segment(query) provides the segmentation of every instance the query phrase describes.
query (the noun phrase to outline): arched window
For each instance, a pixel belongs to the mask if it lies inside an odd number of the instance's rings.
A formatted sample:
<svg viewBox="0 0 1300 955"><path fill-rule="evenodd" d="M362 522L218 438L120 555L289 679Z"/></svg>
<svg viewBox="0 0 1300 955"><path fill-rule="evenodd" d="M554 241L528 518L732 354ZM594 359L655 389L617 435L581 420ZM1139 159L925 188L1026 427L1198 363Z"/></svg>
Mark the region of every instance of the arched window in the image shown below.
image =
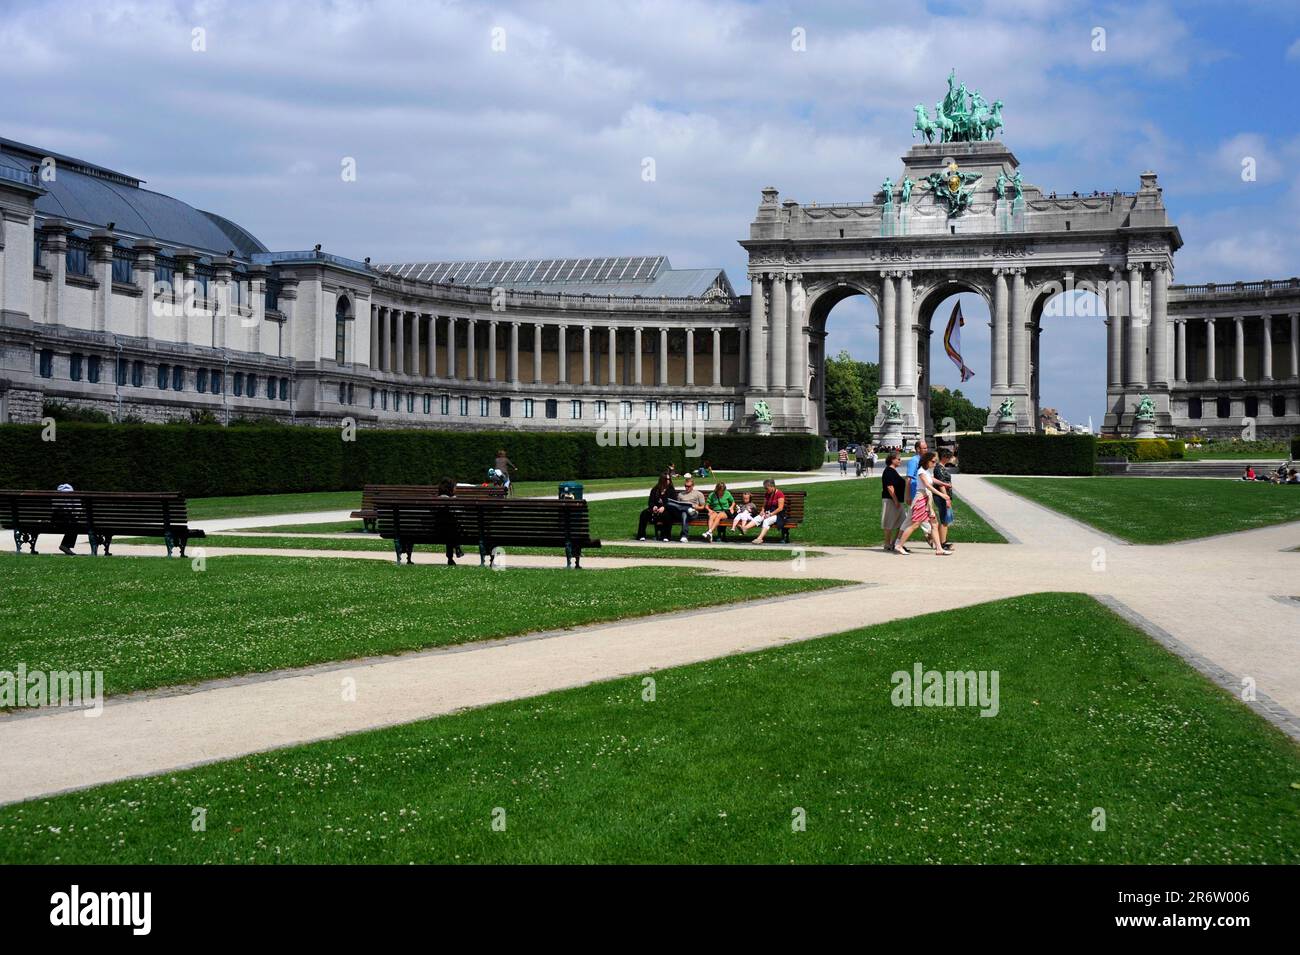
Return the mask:
<svg viewBox="0 0 1300 955"><path fill-rule="evenodd" d="M346 296L340 296L337 301L336 308L336 364L341 366L347 362L346 350L347 342L347 322L350 316L350 302Z"/></svg>

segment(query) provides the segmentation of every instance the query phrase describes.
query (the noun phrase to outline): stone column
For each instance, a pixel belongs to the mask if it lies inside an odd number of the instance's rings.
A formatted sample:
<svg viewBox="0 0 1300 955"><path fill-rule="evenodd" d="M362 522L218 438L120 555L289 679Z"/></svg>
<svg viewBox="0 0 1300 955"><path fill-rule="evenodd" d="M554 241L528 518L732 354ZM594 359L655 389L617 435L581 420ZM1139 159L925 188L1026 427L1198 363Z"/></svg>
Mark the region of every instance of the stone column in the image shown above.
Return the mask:
<svg viewBox="0 0 1300 955"><path fill-rule="evenodd" d="M686 356L685 379L685 385L689 387L694 385L694 328L689 326L686 330Z"/></svg>
<svg viewBox="0 0 1300 955"><path fill-rule="evenodd" d="M787 318L787 299L786 276L782 273L770 273L771 287L771 309L769 333L769 346L770 358L769 381L770 389L774 391L784 391L787 385L787 349L788 341Z"/></svg>
<svg viewBox="0 0 1300 955"><path fill-rule="evenodd" d="M454 315L447 317L447 341L446 345L447 379L457 379L457 355L456 332L457 320Z"/></svg>
<svg viewBox="0 0 1300 955"><path fill-rule="evenodd" d="M135 282L142 289L135 327L135 335L147 339L153 337L154 330L154 286L156 271L156 256L160 249L159 244L146 240L137 240L133 244L136 253L135 272ZM254 287L252 305L255 309L263 304L257 301L257 291ZM250 268L250 274L256 284L259 273ZM265 266L257 266L253 268L265 270Z"/></svg>
<svg viewBox="0 0 1300 955"><path fill-rule="evenodd" d="M608 380L607 384L612 385L618 384L617 373L617 347L616 326L610 325L608 329L609 346L608 363Z"/></svg>
<svg viewBox="0 0 1300 955"><path fill-rule="evenodd" d="M508 379L511 385L517 386L519 382L519 352L520 322L510 322L510 339L508 359Z"/></svg>
<svg viewBox="0 0 1300 955"><path fill-rule="evenodd" d="M380 310L379 322L380 326L379 335L379 355L378 370L382 372L388 372L391 355L391 309L385 307Z"/></svg>
<svg viewBox="0 0 1300 955"><path fill-rule="evenodd" d="M542 335L543 327L541 323L534 323L533 342L533 383L540 383L541 379L542 361Z"/></svg>
<svg viewBox="0 0 1300 955"><path fill-rule="evenodd" d="M1273 380L1272 321L1272 315L1262 315L1263 320L1262 335L1262 380L1267 381Z"/></svg>
<svg viewBox="0 0 1300 955"><path fill-rule="evenodd" d="M1300 314L1293 313L1289 314L1290 325L1290 377L1294 379L1300 379Z"/></svg>
<svg viewBox="0 0 1300 955"><path fill-rule="evenodd" d="M800 273L793 273L789 276L791 298L788 319L787 370L787 386L797 392L804 392L807 363L804 353L805 349L806 302Z"/></svg>
<svg viewBox="0 0 1300 955"><path fill-rule="evenodd" d="M633 383L637 386L641 386L643 377L642 368L642 336L643 328L638 326L634 330L634 342L632 358L633 370Z"/></svg>
<svg viewBox="0 0 1300 955"><path fill-rule="evenodd" d="M716 387L721 385L721 327L712 327L712 371L711 384Z"/></svg>
<svg viewBox="0 0 1300 955"><path fill-rule="evenodd" d="M557 384L567 384L567 325L560 324L557 329L558 336L557 357Z"/></svg>
<svg viewBox="0 0 1300 955"><path fill-rule="evenodd" d="M905 395L918 394L917 341L912 314L912 303L913 297L910 270L904 270L897 273L899 280L899 287L897 299L897 354L896 383L900 392ZM924 429L924 421L919 421L918 425Z"/></svg>
<svg viewBox="0 0 1300 955"><path fill-rule="evenodd" d="M991 380L993 393L1006 389L1008 382L1008 310L1006 269L996 267L993 271L994 277L994 302L992 320L990 324L991 338L990 344L991 360Z"/></svg>
<svg viewBox="0 0 1300 955"><path fill-rule="evenodd" d="M880 395L893 395L896 390L896 336L897 326L894 279L894 273L890 271L881 271L882 291L881 295L879 360L880 366Z"/></svg>
<svg viewBox="0 0 1300 955"><path fill-rule="evenodd" d="M406 374L407 364L406 365L405 332L408 313L400 310L397 314L396 333L396 358L394 370L399 374Z"/></svg>
<svg viewBox="0 0 1300 955"><path fill-rule="evenodd" d="M749 335L749 327L740 327L739 332L738 376L743 384L748 385L750 380Z"/></svg>
<svg viewBox="0 0 1300 955"><path fill-rule="evenodd" d="M1122 314L1122 297L1115 276L1118 270L1113 267L1110 271L1111 277L1107 283L1105 291L1105 305L1107 313L1107 328L1108 388L1121 389L1124 383L1123 370L1123 334L1124 320Z"/></svg>
<svg viewBox="0 0 1300 955"><path fill-rule="evenodd" d="M1207 318L1206 323L1207 347L1207 364L1206 381L1217 381L1216 372L1215 322L1214 318Z"/></svg>
<svg viewBox="0 0 1300 955"><path fill-rule="evenodd" d="M583 363L582 378L583 385L592 385L592 371L591 328L590 324L583 324L582 329Z"/></svg>
<svg viewBox="0 0 1300 955"><path fill-rule="evenodd" d="M466 317L466 351L467 357L465 378L469 381L478 381L476 347L476 320L472 317Z"/></svg>
<svg viewBox="0 0 1300 955"><path fill-rule="evenodd" d="M1245 381L1244 350L1244 316L1239 315L1234 317L1235 348L1234 355L1234 378L1238 381Z"/></svg>
<svg viewBox="0 0 1300 955"><path fill-rule="evenodd" d="M1131 265L1129 269L1129 312L1126 330L1126 336L1128 348L1128 380L1126 384L1138 387L1147 387L1146 330L1142 308L1142 270L1140 265Z"/></svg>
<svg viewBox="0 0 1300 955"><path fill-rule="evenodd" d="M372 305L370 317L370 341L369 366L372 371L378 370L380 353L380 322L383 311L382 306Z"/></svg>
<svg viewBox="0 0 1300 955"><path fill-rule="evenodd" d="M664 327L660 327L659 332L658 366L657 383L660 386L666 386L668 382L668 329Z"/></svg>
<svg viewBox="0 0 1300 955"><path fill-rule="evenodd" d="M112 233L102 230L96 230L91 233L90 267L96 286L92 294L92 330L103 332L108 329L112 305L112 264L114 239ZM216 322L220 319L214 318L212 346L219 347ZM220 311L218 294L218 312ZM217 288L212 291L217 294Z"/></svg>
<svg viewBox="0 0 1300 955"><path fill-rule="evenodd" d="M497 330L498 322L494 319L488 319L488 337L487 382L497 382Z"/></svg>
<svg viewBox="0 0 1300 955"><path fill-rule="evenodd" d="M1169 384L1169 371L1167 317L1167 297L1168 275L1167 266L1163 263L1157 263L1153 268L1151 279L1150 351L1151 365L1150 384L1155 388L1167 388Z"/></svg>
<svg viewBox="0 0 1300 955"><path fill-rule="evenodd" d="M1029 352L1028 331L1025 318L1025 268L1018 267L1010 270L1013 277L1011 293L1009 322L1011 343L1010 374L1010 385L1021 392L1028 387L1027 375L1029 362Z"/></svg>
<svg viewBox="0 0 1300 955"><path fill-rule="evenodd" d="M766 386L766 371L763 338L763 331L765 296L765 280L763 274L750 272L751 290L750 316L748 334L748 384L755 389L763 390Z"/></svg>
<svg viewBox="0 0 1300 955"><path fill-rule="evenodd" d="M1187 377L1186 346L1186 320L1178 320L1176 324L1176 343L1175 378L1178 383L1186 383Z"/></svg>

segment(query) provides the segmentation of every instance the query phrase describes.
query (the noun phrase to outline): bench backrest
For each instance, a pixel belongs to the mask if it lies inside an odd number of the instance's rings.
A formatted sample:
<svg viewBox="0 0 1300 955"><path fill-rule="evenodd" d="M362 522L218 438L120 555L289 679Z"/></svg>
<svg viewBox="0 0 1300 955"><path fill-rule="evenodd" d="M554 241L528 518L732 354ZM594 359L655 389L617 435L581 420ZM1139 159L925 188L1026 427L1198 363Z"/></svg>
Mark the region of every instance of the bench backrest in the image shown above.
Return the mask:
<svg viewBox="0 0 1300 955"><path fill-rule="evenodd" d="M785 491L786 504L785 511L785 523L790 524L803 524L804 514L806 491Z"/></svg>
<svg viewBox="0 0 1300 955"><path fill-rule="evenodd" d="M374 511L374 502L379 498L396 499L426 500L436 498L438 490L436 486L424 485L365 485L362 492L361 511ZM503 498L507 495L505 487L493 486L467 485L457 487L455 493L458 498Z"/></svg>
<svg viewBox="0 0 1300 955"><path fill-rule="evenodd" d="M185 497L177 492L144 493L134 492L68 492L0 490L0 527L7 529L58 527L94 528L98 531L110 531L117 528L162 528L183 526L188 523L187 508Z"/></svg>
<svg viewBox="0 0 1300 955"><path fill-rule="evenodd" d="M377 529L381 537L436 543L481 543L488 547L498 544L542 544L561 545L567 542L582 543L590 540L590 522L586 501L535 499L461 498L458 491L456 497L414 501L402 498L380 498L376 500Z"/></svg>

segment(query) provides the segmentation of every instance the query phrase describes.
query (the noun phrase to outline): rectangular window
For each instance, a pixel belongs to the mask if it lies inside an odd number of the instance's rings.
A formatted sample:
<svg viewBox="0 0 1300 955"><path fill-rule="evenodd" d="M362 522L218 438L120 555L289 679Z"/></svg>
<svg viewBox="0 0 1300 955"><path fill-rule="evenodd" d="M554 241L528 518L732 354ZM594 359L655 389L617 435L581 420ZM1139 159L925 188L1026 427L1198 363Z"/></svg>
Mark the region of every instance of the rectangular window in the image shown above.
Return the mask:
<svg viewBox="0 0 1300 955"><path fill-rule="evenodd" d="M1217 399L1216 404L1216 417L1223 419L1231 418L1231 402L1229 398L1223 397Z"/></svg>
<svg viewBox="0 0 1300 955"><path fill-rule="evenodd" d="M156 381L156 385L159 390L167 390L170 382L170 366L160 364L157 368Z"/></svg>
<svg viewBox="0 0 1300 955"><path fill-rule="evenodd" d="M499 402L499 417L508 418L511 416L511 398L501 398Z"/></svg>
<svg viewBox="0 0 1300 955"><path fill-rule="evenodd" d="M288 401L290 396L290 383L288 378L281 378L279 382L279 400L284 401Z"/></svg>
<svg viewBox="0 0 1300 955"><path fill-rule="evenodd" d="M620 401L620 418L626 420L632 417L632 401Z"/></svg>
<svg viewBox="0 0 1300 955"><path fill-rule="evenodd" d="M246 381L246 394L251 398L255 398L257 394L258 379L256 374L248 373Z"/></svg>
<svg viewBox="0 0 1300 955"><path fill-rule="evenodd" d="M185 385L185 369L179 365L172 366L172 389L178 392L184 391Z"/></svg>
<svg viewBox="0 0 1300 955"><path fill-rule="evenodd" d="M441 395L439 398L439 413L442 415L446 415L450 414L450 395Z"/></svg>
<svg viewBox="0 0 1300 955"><path fill-rule="evenodd" d="M214 370L210 374L211 394L221 394L224 384L222 371Z"/></svg>
<svg viewBox="0 0 1300 955"><path fill-rule="evenodd" d="M670 415L672 420L684 420L684 403L681 401L672 401L670 407Z"/></svg>
<svg viewBox="0 0 1300 955"><path fill-rule="evenodd" d="M1271 411L1273 417L1284 417L1286 414L1286 397L1283 395L1274 395L1271 400Z"/></svg>
<svg viewBox="0 0 1300 955"><path fill-rule="evenodd" d="M137 360L132 363L131 376L131 383L133 387L142 387L144 378L144 362L141 360Z"/></svg>
<svg viewBox="0 0 1300 955"><path fill-rule="evenodd" d="M432 407L432 396L428 394L424 394L422 399L423 407L423 413L427 415L431 413Z"/></svg>
<svg viewBox="0 0 1300 955"><path fill-rule="evenodd" d="M206 392L208 385L208 370L204 368L199 368L196 373L196 390L200 393Z"/></svg>
<svg viewBox="0 0 1300 955"><path fill-rule="evenodd" d="M658 401L645 401L645 416L647 420L656 420L658 415Z"/></svg>
<svg viewBox="0 0 1300 955"><path fill-rule="evenodd" d="M389 402L389 393L387 389L384 389L381 393L381 406L382 410L387 410Z"/></svg>
<svg viewBox="0 0 1300 955"><path fill-rule="evenodd" d="M460 416L468 416L469 412L469 399L465 396L460 396L458 400L458 408Z"/></svg>
<svg viewBox="0 0 1300 955"><path fill-rule="evenodd" d="M277 392L277 379L273 376L268 376L266 390L266 398L270 400L275 400Z"/></svg>
<svg viewBox="0 0 1300 955"><path fill-rule="evenodd" d="M242 397L244 392L244 381L245 377L242 372L235 372L233 379L233 394L237 397Z"/></svg>
<svg viewBox="0 0 1300 955"><path fill-rule="evenodd" d="M415 397L414 393L407 393L406 398L406 409L407 413L414 413L415 407Z"/></svg>
<svg viewBox="0 0 1300 955"><path fill-rule="evenodd" d="M708 402L701 401L696 403L696 409L695 416L697 420L709 420L710 414L710 407Z"/></svg>
<svg viewBox="0 0 1300 955"><path fill-rule="evenodd" d="M115 248L113 253L112 266L112 281L118 283L131 283L133 279L133 259L129 251Z"/></svg>
<svg viewBox="0 0 1300 955"><path fill-rule="evenodd" d="M607 402L604 400L597 400L595 403L595 418L598 420L607 420Z"/></svg>
<svg viewBox="0 0 1300 955"><path fill-rule="evenodd" d="M1254 396L1247 396L1244 401L1244 413L1246 417L1253 418L1258 417L1259 405L1258 397Z"/></svg>
<svg viewBox="0 0 1300 955"><path fill-rule="evenodd" d="M348 383L347 388L346 402L349 406L355 404L354 383Z"/></svg>
<svg viewBox="0 0 1300 955"><path fill-rule="evenodd" d="M735 402L723 402L723 420L730 421L734 420L735 412Z"/></svg>
<svg viewBox="0 0 1300 955"><path fill-rule="evenodd" d="M529 419L534 418L534 399L530 398L524 398L524 418Z"/></svg>
<svg viewBox="0 0 1300 955"><path fill-rule="evenodd" d="M582 409L583 401L575 399L570 401L570 418L576 420L582 418Z"/></svg>
<svg viewBox="0 0 1300 955"><path fill-rule="evenodd" d="M552 419L558 418L558 399L545 399L545 418Z"/></svg>
<svg viewBox="0 0 1300 955"><path fill-rule="evenodd" d="M128 374L128 361L124 358L118 358L115 364L116 369L115 378L116 384L120 386L126 385Z"/></svg>
<svg viewBox="0 0 1300 955"><path fill-rule="evenodd" d="M86 276L90 275L88 253L88 246L70 239L65 256L66 271L70 275Z"/></svg>
<svg viewBox="0 0 1300 955"><path fill-rule="evenodd" d="M38 354L39 375L43 378L52 378L53 374L53 352L49 349L41 349Z"/></svg>
<svg viewBox="0 0 1300 955"><path fill-rule="evenodd" d="M70 379L74 381L81 381L83 370L83 354L73 352L70 357L69 374Z"/></svg>
<svg viewBox="0 0 1300 955"><path fill-rule="evenodd" d="M92 383L99 383L101 376L101 358L97 355L90 355L87 361L87 380Z"/></svg>
<svg viewBox="0 0 1300 955"><path fill-rule="evenodd" d="M159 256L155 260L154 279L155 287L165 284L170 287L174 279L175 263L172 259Z"/></svg>
<svg viewBox="0 0 1300 955"><path fill-rule="evenodd" d="M377 401L377 389L371 386L370 391L370 401L369 405L372 410L375 409ZM426 408L426 414L427 412L427 406Z"/></svg>
<svg viewBox="0 0 1300 955"><path fill-rule="evenodd" d="M479 397L479 417L488 417L490 414L490 399L486 397Z"/></svg>

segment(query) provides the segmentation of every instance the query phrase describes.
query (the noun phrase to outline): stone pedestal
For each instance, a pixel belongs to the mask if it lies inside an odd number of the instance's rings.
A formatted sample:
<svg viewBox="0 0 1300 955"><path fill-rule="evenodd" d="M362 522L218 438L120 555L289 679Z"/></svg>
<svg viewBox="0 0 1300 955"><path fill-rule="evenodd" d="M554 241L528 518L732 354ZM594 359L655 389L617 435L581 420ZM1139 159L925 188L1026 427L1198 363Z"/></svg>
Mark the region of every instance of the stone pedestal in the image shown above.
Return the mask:
<svg viewBox="0 0 1300 955"><path fill-rule="evenodd" d="M998 419L995 428L995 433L1017 433L1017 422L1015 417L1004 417Z"/></svg>
<svg viewBox="0 0 1300 955"><path fill-rule="evenodd" d="M883 426L875 443L889 447L903 447L905 439L903 432L903 418L885 418Z"/></svg>
<svg viewBox="0 0 1300 955"><path fill-rule="evenodd" d="M1155 418L1136 418L1134 424L1134 437L1138 439L1153 439L1157 437L1155 430Z"/></svg>

